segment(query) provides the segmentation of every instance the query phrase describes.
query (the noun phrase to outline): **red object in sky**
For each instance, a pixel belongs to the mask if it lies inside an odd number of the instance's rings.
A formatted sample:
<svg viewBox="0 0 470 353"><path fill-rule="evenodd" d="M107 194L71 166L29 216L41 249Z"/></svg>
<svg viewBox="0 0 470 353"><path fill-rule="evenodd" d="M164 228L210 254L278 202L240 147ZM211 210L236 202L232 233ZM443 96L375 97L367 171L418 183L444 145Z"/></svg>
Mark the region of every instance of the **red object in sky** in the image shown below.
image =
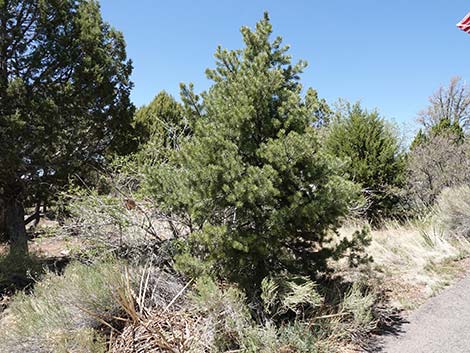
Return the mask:
<svg viewBox="0 0 470 353"><path fill-rule="evenodd" d="M470 14L469 12L458 24L457 22L457 27L463 31L470 34Z"/></svg>

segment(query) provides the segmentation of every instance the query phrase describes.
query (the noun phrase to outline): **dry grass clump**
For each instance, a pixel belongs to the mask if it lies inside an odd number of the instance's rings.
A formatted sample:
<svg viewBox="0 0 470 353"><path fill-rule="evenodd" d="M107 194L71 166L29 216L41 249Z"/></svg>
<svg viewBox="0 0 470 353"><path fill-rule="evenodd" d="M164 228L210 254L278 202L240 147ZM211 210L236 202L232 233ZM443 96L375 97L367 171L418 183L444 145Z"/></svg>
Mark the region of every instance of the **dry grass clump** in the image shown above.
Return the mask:
<svg viewBox="0 0 470 353"><path fill-rule="evenodd" d="M196 287L196 291L189 295L190 301L185 301L186 305L178 307L173 307L173 301L164 308L148 308L141 310L134 308L129 310L128 316L132 318L120 336L115 339L112 345L112 353L143 352L171 352L175 353L190 352L196 353L209 352L226 352L225 347L237 341L240 334L251 324L250 314L242 293L231 286L224 291L211 281L199 283ZM129 303L122 306L129 308L140 300L128 298L122 301ZM186 295L182 289L175 298Z"/></svg>
<svg viewBox="0 0 470 353"><path fill-rule="evenodd" d="M470 242L462 238L451 237L439 227L432 222L413 223L401 224L394 222L389 222L380 229L371 231L372 242L366 250L373 259L373 263L369 275L369 282L374 282L374 278L380 282L384 290L389 291L393 306L400 308L408 308L413 307L442 288L450 284L455 277L463 270L458 261L470 254ZM358 227L350 226L341 229L341 233L348 234Z"/></svg>
<svg viewBox="0 0 470 353"><path fill-rule="evenodd" d="M115 340L111 334L109 345L111 352L121 353L130 352L187 352L193 339L196 325L194 318L185 311L185 292L190 283L183 287L178 280L165 272L150 268L141 272L137 291L132 288L132 280L126 272L126 286L123 291L119 291L115 299L123 309L125 318L126 326ZM157 271L159 276L154 276Z"/></svg>
<svg viewBox="0 0 470 353"><path fill-rule="evenodd" d="M198 339L196 335L197 331L197 319L184 310L180 310L176 311L172 310L155 310L144 315L146 316L139 316L137 320L128 324L116 339L111 338L111 352L115 353L164 352L180 353L185 352L189 352L194 346L194 341Z"/></svg>
<svg viewBox="0 0 470 353"><path fill-rule="evenodd" d="M458 187L445 189L438 198L437 203L437 214L436 216L438 224L449 233L454 236L461 236L470 238L470 186L466 185Z"/></svg>

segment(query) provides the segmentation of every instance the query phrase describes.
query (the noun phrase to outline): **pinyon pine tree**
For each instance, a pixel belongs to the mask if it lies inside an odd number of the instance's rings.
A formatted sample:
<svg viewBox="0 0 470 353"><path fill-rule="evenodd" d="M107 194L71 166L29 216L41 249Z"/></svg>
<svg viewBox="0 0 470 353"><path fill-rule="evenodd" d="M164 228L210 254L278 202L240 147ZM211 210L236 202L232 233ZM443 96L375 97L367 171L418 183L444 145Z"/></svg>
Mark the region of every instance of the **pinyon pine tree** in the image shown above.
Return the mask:
<svg viewBox="0 0 470 353"><path fill-rule="evenodd" d="M154 143L163 149L177 149L178 142L181 138L190 134L191 132L190 122L186 120L182 105L176 101L173 97L164 91L162 91L153 99L151 103L138 109L134 118L135 124L138 132L139 142L142 146L148 143Z"/></svg>
<svg viewBox="0 0 470 353"><path fill-rule="evenodd" d="M306 65L303 61L292 65L287 46L281 46L281 37L270 42L272 28L267 13L253 31L243 26L241 30L245 47L240 50L227 50L219 47L216 52L216 68L206 72L213 85L202 97L202 103L192 100L195 104L193 111L200 115L195 126L194 134L168 164L151 177L155 195L161 202L164 210L187 221L191 234L182 241L187 251L177 258L177 266L194 274L205 271L239 283L248 291L256 291L264 277L273 272L287 270L293 273L313 274L316 270L325 269L327 259L338 254L337 249L346 250L356 243L348 242L337 247L333 246L334 232L356 196L355 186L338 175L336 161L323 153L313 124L318 120L318 102L311 102L318 97L312 90L302 99L299 76Z"/></svg>

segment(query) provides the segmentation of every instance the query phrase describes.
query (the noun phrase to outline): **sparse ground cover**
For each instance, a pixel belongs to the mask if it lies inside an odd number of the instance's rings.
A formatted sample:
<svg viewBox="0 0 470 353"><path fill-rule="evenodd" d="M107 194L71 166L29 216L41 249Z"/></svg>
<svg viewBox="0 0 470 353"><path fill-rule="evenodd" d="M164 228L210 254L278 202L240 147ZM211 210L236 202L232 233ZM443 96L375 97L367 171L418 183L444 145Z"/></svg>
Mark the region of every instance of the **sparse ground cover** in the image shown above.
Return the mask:
<svg viewBox="0 0 470 353"><path fill-rule="evenodd" d="M259 321L249 314L253 310L244 294L232 285L174 277L167 272L123 260L118 262L106 252L95 252L93 248L114 247L116 241L121 241L127 251L134 246L141 248L141 240L135 243L137 228L148 229L147 223L141 223L144 207L120 213L120 218L134 221L110 223L96 234L102 234L91 241L89 232L110 214L124 206L124 198L117 199L103 210L102 204L88 195L86 214L83 203L76 199L79 216L65 227L75 224L74 235L63 235L67 232L42 232L39 225L38 234L44 234L32 242L31 250L44 258L74 257L79 261L67 266L63 274L37 272L32 294L17 293L2 314L1 324L3 335L0 345L0 352L33 352L63 352L129 352L139 349L151 352L223 352L234 348L244 352L353 352L367 345L371 334L388 325L393 325L393 318L402 310L411 310L452 283L465 272L470 245L467 239L449 235L448 231L437 225L436 216L422 222L392 223L370 232L371 242L365 251L374 261L352 269L343 259L333 264L336 280L319 283L300 278L274 278L263 283L263 305L276 315ZM350 222L339 230L346 237L364 226ZM288 318L291 314L299 317L294 323L276 324L276 317ZM156 228L164 229L159 218L146 218ZM119 230L126 234L132 229L134 236L121 238Z"/></svg>
<svg viewBox="0 0 470 353"><path fill-rule="evenodd" d="M385 225L380 229L371 231L371 245L365 250L373 259L371 266L372 276L370 280L374 281L379 288L386 292L391 306L400 309L412 309L453 282L467 271L468 257L470 253L470 242L464 237L452 237L438 226L431 221L425 222L410 222L403 224L396 222L391 222ZM345 234L349 234L356 227L350 226L340 230Z"/></svg>

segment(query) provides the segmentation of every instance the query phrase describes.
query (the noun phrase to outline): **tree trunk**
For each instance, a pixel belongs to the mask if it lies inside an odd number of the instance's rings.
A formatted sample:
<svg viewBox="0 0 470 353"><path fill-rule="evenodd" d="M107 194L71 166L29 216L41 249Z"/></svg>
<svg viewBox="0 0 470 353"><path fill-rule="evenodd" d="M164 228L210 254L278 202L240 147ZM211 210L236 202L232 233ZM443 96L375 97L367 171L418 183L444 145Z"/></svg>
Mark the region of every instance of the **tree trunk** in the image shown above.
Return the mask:
<svg viewBox="0 0 470 353"><path fill-rule="evenodd" d="M21 201L17 199L10 199L5 201L4 205L5 219L5 223L6 233L10 241L10 253L18 255L27 255L28 251L28 246L26 230L24 219L24 209L23 205Z"/></svg>
<svg viewBox="0 0 470 353"><path fill-rule="evenodd" d="M5 212L4 203L2 199L0 199L0 243L2 242L6 242L8 239L7 234L6 236L5 217Z"/></svg>

